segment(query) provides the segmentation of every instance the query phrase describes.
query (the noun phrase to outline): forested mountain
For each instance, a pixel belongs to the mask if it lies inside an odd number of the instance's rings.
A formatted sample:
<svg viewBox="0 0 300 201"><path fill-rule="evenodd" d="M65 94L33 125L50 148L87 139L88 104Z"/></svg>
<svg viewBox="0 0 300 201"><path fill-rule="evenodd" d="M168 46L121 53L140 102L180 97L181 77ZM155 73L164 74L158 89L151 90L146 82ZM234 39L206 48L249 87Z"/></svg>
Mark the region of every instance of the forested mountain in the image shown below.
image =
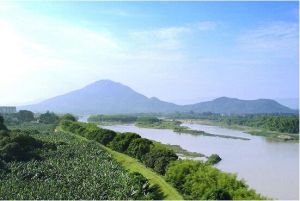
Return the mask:
<svg viewBox="0 0 300 201"><path fill-rule="evenodd" d="M162 101L157 98L149 98L120 83L115 82L108 80L100 80L85 87L68 93L66 94L54 97L37 104L19 107L18 109L25 109L37 112L44 112L48 110L59 113L91 114L96 114L101 113L105 114L128 113L169 113L178 111L179 112L208 112L232 114L267 113L293 113L296 111L284 106L273 100L268 99L248 100L242 100L231 98L223 97L210 101L189 105L178 105L171 103Z"/></svg>

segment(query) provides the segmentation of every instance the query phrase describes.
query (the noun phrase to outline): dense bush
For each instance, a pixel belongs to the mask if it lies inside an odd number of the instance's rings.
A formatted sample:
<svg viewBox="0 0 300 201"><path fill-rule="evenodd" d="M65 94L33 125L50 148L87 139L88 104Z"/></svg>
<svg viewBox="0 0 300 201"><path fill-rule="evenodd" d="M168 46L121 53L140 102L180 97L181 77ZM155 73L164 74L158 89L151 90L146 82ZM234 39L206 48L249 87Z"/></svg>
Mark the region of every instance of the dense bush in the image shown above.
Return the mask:
<svg viewBox="0 0 300 201"><path fill-rule="evenodd" d="M34 117L34 113L30 111L24 110L20 110L17 114L17 116L20 122L29 122L35 120Z"/></svg>
<svg viewBox="0 0 300 201"><path fill-rule="evenodd" d="M158 147L159 146L154 146L149 153L146 154L143 158L144 164L148 167L152 168L157 172L163 175L164 175L167 167L170 162L178 159L178 157L174 152L174 151L164 148Z"/></svg>
<svg viewBox="0 0 300 201"><path fill-rule="evenodd" d="M109 144L109 147L116 151L124 153L122 152L125 152L127 150L129 145L134 139L141 138L141 136L135 133L127 132L126 133L120 134L115 137Z"/></svg>
<svg viewBox="0 0 300 201"><path fill-rule="evenodd" d="M19 131L12 132L8 131L1 131L0 136L0 159L1 159L7 162L10 161L26 161L32 159L38 159L39 157L37 150L42 148L43 146L44 148L44 143L30 136L25 132Z"/></svg>
<svg viewBox="0 0 300 201"><path fill-rule="evenodd" d="M133 140L132 141L129 145L127 151L127 153L131 156L140 160L142 159L144 155L150 151L150 148L153 143L153 142L147 139L143 138L137 138Z"/></svg>
<svg viewBox="0 0 300 201"><path fill-rule="evenodd" d="M60 117L60 121L66 120L71 121L77 121L76 117L71 114L66 114Z"/></svg>
<svg viewBox="0 0 300 201"><path fill-rule="evenodd" d="M219 155L215 154L211 154L213 155L210 155L207 159L206 163L213 165L216 164L222 160Z"/></svg>
<svg viewBox="0 0 300 201"><path fill-rule="evenodd" d="M7 130L7 128L4 124L4 119L0 114L0 131L3 130Z"/></svg>
<svg viewBox="0 0 300 201"><path fill-rule="evenodd" d="M259 199L264 199L261 195L257 194L254 190L248 188L244 181L238 180L237 179L236 175L222 172L215 168L210 165L198 161L184 160L179 160L171 163L168 168L166 173L166 177L167 181L171 182L183 195L187 199L197 200L218 199L237 199L241 200L250 199L258 200Z"/></svg>
<svg viewBox="0 0 300 201"><path fill-rule="evenodd" d="M39 117L39 121L40 123L49 124L55 124L59 122L59 117L54 113L48 111L45 113L40 115Z"/></svg>
<svg viewBox="0 0 300 201"><path fill-rule="evenodd" d="M163 198L163 194L160 190L159 186L153 185L155 186L150 186L150 184L148 180L142 175L139 173L135 172L130 174L132 180L135 185L135 189L138 189L132 194L132 198L135 200L139 200L143 199L150 200L152 199L157 200L162 200Z"/></svg>

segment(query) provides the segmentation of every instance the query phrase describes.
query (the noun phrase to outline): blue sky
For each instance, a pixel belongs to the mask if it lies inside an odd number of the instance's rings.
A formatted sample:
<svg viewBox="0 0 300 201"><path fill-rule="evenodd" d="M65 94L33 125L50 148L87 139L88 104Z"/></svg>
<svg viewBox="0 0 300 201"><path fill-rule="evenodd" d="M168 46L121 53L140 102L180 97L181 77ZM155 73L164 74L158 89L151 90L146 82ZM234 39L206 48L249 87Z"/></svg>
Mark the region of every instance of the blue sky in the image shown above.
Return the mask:
<svg viewBox="0 0 300 201"><path fill-rule="evenodd" d="M39 100L58 95L84 86L99 79L110 79L127 85L149 97L155 96L163 100L184 104L221 96L226 96L244 99L269 98L297 98L299 89L299 63L298 2L66 2L1 2L0 3L0 69L7 75L0 79L1 104L18 104L34 100Z"/></svg>

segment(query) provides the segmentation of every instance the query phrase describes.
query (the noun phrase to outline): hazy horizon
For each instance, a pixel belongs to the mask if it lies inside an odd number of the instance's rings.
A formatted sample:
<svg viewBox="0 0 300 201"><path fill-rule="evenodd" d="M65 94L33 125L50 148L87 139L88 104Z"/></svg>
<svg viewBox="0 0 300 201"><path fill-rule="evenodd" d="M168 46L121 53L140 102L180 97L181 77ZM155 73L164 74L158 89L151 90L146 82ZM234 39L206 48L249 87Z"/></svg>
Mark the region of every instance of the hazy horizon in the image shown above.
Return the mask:
<svg viewBox="0 0 300 201"><path fill-rule="evenodd" d="M278 100L299 98L299 35L298 2L66 2L0 2L0 61L1 71L0 90L1 97L0 105L11 105L43 100L75 90L101 79L109 79L123 84L148 97L157 97L162 100L179 104L190 104L223 96L244 99L254 99L265 98Z"/></svg>

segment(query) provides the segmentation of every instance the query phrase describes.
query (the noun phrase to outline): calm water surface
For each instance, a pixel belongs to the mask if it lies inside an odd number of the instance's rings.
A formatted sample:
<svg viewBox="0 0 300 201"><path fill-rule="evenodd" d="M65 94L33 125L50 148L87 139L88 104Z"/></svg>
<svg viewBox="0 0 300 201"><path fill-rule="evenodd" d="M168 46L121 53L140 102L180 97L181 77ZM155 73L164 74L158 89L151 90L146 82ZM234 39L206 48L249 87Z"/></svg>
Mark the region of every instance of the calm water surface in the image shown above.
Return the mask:
<svg viewBox="0 0 300 201"><path fill-rule="evenodd" d="M272 142L267 140L263 137L255 136L239 131L213 126L186 123L182 126L187 126L193 129L205 131L209 133L236 136L250 138L248 141L215 137L200 136L196 136L185 134L178 134L170 130L139 128L133 125L123 125L105 126L105 128L121 132L129 131L138 133L143 137L167 144L179 145L183 148L190 151L202 153L208 155L215 153L221 156L222 161L216 166L225 172L237 173L238 177L245 179L248 185L252 188L256 189L256 191L274 199L299 199L299 145L295 143Z"/></svg>

